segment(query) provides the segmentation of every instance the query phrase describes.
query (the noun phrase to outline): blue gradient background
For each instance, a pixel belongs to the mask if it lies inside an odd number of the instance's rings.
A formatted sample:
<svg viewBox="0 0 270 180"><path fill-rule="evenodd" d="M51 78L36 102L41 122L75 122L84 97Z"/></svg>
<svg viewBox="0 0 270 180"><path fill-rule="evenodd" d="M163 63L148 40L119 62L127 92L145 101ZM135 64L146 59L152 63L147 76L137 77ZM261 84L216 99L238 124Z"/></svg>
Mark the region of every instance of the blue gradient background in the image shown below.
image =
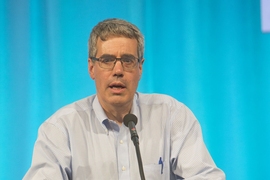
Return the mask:
<svg viewBox="0 0 270 180"><path fill-rule="evenodd" d="M67 104L95 93L94 83L90 78L87 71L87 40L92 27L105 18L114 17L125 19L137 25L142 31L146 40L144 72L138 90L147 93L163 93L173 96L188 106L197 117L202 127L205 142L217 165L225 171L228 180L267 179L266 175L269 173L270 145L270 34L261 33L260 2L256 0L229 0L225 1L197 0L159 0L88 0L75 1L67 0L47 0L43 1L29 0L0 0L0 175L0 179L21 179L30 166L33 147L40 124L58 109Z"/></svg>

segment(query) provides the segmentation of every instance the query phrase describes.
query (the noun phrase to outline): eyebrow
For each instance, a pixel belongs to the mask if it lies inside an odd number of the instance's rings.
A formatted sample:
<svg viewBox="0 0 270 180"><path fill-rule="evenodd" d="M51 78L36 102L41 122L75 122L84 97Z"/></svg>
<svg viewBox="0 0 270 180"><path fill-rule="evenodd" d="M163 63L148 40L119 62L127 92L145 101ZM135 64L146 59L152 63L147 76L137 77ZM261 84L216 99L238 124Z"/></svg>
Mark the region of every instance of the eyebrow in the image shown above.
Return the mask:
<svg viewBox="0 0 270 180"><path fill-rule="evenodd" d="M117 57L115 55L109 54L103 54L99 57ZM131 54L125 53L126 54L121 54L121 57L131 57L129 56L135 57L135 56Z"/></svg>

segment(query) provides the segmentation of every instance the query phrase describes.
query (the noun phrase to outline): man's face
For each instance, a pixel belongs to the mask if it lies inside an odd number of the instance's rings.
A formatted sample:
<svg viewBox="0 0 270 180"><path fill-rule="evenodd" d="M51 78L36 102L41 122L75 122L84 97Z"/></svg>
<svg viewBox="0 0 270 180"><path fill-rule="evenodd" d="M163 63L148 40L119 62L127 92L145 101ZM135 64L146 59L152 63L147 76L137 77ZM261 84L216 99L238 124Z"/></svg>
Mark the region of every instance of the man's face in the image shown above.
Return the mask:
<svg viewBox="0 0 270 180"><path fill-rule="evenodd" d="M102 106L104 108L111 106L118 107L126 106L131 106L133 98L135 93L141 76L142 70L142 65L143 61L133 68L133 69L126 71L123 67L120 61L117 61L114 67L110 70L101 68L97 61L93 63L90 59L88 66L90 75L93 80L95 80L97 95ZM137 49L137 40L123 37L112 37L105 41L98 39L97 44L97 52L96 57L98 58L105 55L110 55L119 58L125 55L131 55L138 58Z"/></svg>

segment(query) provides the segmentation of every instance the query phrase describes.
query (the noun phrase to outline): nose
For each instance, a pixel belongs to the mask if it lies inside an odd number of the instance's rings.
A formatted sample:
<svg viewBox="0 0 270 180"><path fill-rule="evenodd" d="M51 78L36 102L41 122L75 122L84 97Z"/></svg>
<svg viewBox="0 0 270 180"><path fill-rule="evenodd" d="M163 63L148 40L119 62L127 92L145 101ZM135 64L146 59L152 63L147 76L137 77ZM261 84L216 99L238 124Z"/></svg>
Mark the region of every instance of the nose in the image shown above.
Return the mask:
<svg viewBox="0 0 270 180"><path fill-rule="evenodd" d="M123 71L124 71L122 63L120 60L117 60L115 63L113 70L114 76L122 77L123 75Z"/></svg>

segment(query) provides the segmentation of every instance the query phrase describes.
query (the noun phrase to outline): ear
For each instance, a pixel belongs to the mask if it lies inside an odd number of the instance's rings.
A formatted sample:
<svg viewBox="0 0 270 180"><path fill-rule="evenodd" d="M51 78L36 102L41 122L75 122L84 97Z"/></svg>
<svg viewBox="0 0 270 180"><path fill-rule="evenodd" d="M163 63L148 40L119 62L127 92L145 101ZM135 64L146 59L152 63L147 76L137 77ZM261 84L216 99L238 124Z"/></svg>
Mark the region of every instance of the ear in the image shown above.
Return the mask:
<svg viewBox="0 0 270 180"><path fill-rule="evenodd" d="M95 77L94 68L94 64L92 60L89 58L88 59L88 71L90 76L94 81Z"/></svg>

